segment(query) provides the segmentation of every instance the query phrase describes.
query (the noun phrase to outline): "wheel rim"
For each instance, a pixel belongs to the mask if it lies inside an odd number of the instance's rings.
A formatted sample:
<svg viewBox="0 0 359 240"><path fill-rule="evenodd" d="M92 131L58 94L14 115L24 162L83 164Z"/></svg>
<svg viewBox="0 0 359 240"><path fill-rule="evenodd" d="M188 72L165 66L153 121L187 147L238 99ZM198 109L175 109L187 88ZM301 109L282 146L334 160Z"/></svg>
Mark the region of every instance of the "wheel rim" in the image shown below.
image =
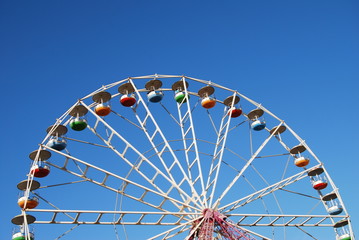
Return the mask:
<svg viewBox="0 0 359 240"><path fill-rule="evenodd" d="M150 239L175 238L187 239L195 238L204 233L195 227L202 220L201 226L212 226L212 236L221 235L223 239L230 239L224 229L234 232L238 230L251 239L257 237L284 239L289 238L294 234L315 235L319 228L314 225L327 226L326 230L320 233L334 236L333 224L348 215L338 191L328 173L324 171L330 185L324 192L313 190L308 173L322 164L309 147L287 124L261 105L238 92L207 81L181 76L163 76L155 75L130 78L105 86L77 102L74 107L81 105L88 110L86 125L81 132L73 131L69 133L67 150L59 151L46 147L46 141L50 139L51 131L45 138L40 148L50 151L53 156L45 162L63 174L61 180L50 179L53 173L47 177L52 185L63 186L61 182L67 183L67 189L78 189L84 192L83 198L91 197L87 184L112 194L113 207L104 207L112 201L105 201L97 206L74 199L66 203L70 208L57 207L63 199L47 197L44 188L42 201L49 201L49 208L28 210L32 214L37 216L37 223L62 223L73 224L124 225L128 230L118 234L128 234L130 239L140 236ZM112 98L120 99L122 95L115 90L123 84L129 84L133 87L137 103L131 107L123 107L120 103L112 104L112 113L104 118L93 112L97 103L90 99L96 92L107 91L112 93ZM218 104L209 110L202 107L196 90L211 84L214 88ZM162 80L164 96L161 102L149 102L146 96L148 91L145 87L146 81ZM326 210L330 207L320 197L331 191L335 192L339 203L343 208L343 212L337 216L330 216ZM251 124L255 121L246 116L255 109L263 110L267 126L259 131L252 131ZM238 103L223 104L223 100L231 96L240 96L242 115L237 118L231 118L227 111ZM214 217L205 218L204 209L214 213L210 216L220 213L228 217L228 224L217 229L204 221L220 221ZM178 101L176 94L170 86L181 81L190 83L181 85L186 101ZM306 154L313 160L304 168L295 166L294 159ZM72 107L55 123L70 127L73 118L70 114ZM156 226L154 230L138 235L138 230L145 225ZM292 146L305 145L306 152L291 153ZM287 131L270 131L273 127L281 128L285 127ZM87 220L86 215L96 215L96 220ZM348 232L352 231L349 223ZM293 214L295 208L300 209Z"/></svg>

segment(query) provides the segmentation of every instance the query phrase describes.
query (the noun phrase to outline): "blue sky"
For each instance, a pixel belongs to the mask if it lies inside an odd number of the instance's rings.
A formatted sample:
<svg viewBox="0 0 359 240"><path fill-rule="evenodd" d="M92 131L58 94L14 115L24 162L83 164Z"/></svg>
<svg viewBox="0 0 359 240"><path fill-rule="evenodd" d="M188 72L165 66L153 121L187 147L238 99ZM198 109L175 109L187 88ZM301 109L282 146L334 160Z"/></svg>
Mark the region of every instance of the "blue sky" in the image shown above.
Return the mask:
<svg viewBox="0 0 359 240"><path fill-rule="evenodd" d="M16 204L18 191L15 185L24 178L29 168L28 154L35 149L45 135L45 129L50 125L79 98L84 96L102 86L130 76L139 76L153 74L179 74L209 80L234 89L261 103L286 122L304 139L323 162L340 191L358 236L359 210L356 200L359 196L356 184L359 180L357 172L359 168L356 150L359 145L357 123L359 115L356 110L359 99L358 91L359 61L359 3L353 0L337 1L187 1L4 1L0 2L0 20L1 34L0 57L3 101L3 113L0 119L2 135L1 167L4 171L1 177L4 201L1 207L1 231L4 238L9 238L13 227L9 220L20 212Z"/></svg>

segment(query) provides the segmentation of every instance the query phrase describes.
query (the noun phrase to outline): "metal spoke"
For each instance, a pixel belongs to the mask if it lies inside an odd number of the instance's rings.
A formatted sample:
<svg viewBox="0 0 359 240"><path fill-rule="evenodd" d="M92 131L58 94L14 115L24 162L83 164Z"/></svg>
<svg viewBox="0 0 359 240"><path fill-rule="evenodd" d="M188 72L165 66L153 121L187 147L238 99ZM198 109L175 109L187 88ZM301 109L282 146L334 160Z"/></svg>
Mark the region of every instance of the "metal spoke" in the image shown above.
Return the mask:
<svg viewBox="0 0 359 240"><path fill-rule="evenodd" d="M183 144L185 151L184 150L189 175L193 186L200 184L200 189L202 189L201 194L202 196L204 193L204 181L202 173L202 169L197 142L192 115L191 107L190 105L190 101L186 101L185 103L177 103L177 106L181 131ZM184 89L187 94L187 88L185 82L185 78L182 78ZM207 202L202 201L202 205L206 206ZM196 191L194 193L199 197ZM193 152L194 156L190 153Z"/></svg>
<svg viewBox="0 0 359 240"><path fill-rule="evenodd" d="M186 208L193 208L193 206L188 205L188 204L172 198L163 193L161 193L125 178L118 175L102 169L86 162L71 156L61 153L61 155L65 156L65 160L62 166L51 162L47 162L49 165L69 173L73 175L84 179L89 182L93 183L110 190L123 195L137 201L163 211L162 206L164 202L168 201L172 202L176 206L180 206L181 209ZM140 197L136 197L128 194L126 194L124 190L121 191L117 189L117 187L107 185L109 177L111 177L127 184L127 186L132 186L139 190L142 189L143 192ZM163 201L157 205L151 203L145 200L149 192L163 198ZM76 173L76 169L70 170L71 167L68 163L68 158L83 166L84 170ZM91 169L95 170L99 173L95 175L99 179L96 179L87 177L87 172ZM118 187L121 184L117 184Z"/></svg>
<svg viewBox="0 0 359 240"><path fill-rule="evenodd" d="M269 141L272 137L274 134L272 133L261 145L251 157L247 162L246 164L241 170L234 178L232 181L218 198L215 203L214 206L218 206L217 205L221 200L229 191L233 186L235 183L242 175L251 164L258 155Z"/></svg>
<svg viewBox="0 0 359 240"><path fill-rule="evenodd" d="M216 188L217 182L219 175L222 162L222 159L225 147L226 146L227 136L229 130L231 119L231 117L224 111L225 113L222 118L219 130L212 161L206 187L206 191L210 191L209 202L209 206L216 208L217 206L216 207L217 201L213 206L212 203ZM234 100L233 100L232 105L233 107L233 104ZM233 98L234 99L235 95L235 93Z"/></svg>
<svg viewBox="0 0 359 240"><path fill-rule="evenodd" d="M138 97L138 106L142 106L145 111L145 115L141 118L137 113L135 108L133 109L136 117L144 132L148 140L155 151L157 156L160 160L163 166L165 167L167 175L171 178L172 182L175 182L178 187L175 188L179 191L183 200L190 199L193 203L197 205L198 198L199 198L197 193L194 187L195 183L192 179L190 179L181 164L171 147L169 143L161 129L145 103L143 99L139 93L132 80L131 83L134 87ZM181 185L185 182L187 182L195 198L186 196L180 190ZM180 170L183 175L179 182L174 179L174 176L171 172L172 166L177 166ZM161 154L165 151L169 151L173 159L172 165L165 162L170 160L168 159L164 160ZM158 136L161 139L164 145L163 149L158 149L158 142L155 142ZM148 126L150 122L154 125L154 129L149 129Z"/></svg>
<svg viewBox="0 0 359 240"><path fill-rule="evenodd" d="M150 239L221 240L287 239L297 234L303 238L319 239L320 232L328 229L339 239L338 223L347 220L346 233L355 239L349 215L338 190L322 163L303 139L282 120L263 106L237 91L206 80L180 75L152 75L128 77L101 87L79 99L46 130L47 134L38 147L29 157L33 162L26 178L16 186L23 191L21 214L11 219L30 240L30 229L28 224L73 224L71 229L48 238L59 239L75 230L84 231L80 225L98 226L103 225L113 227L117 237ZM36 200L51 209L32 208L26 204ZM44 187L34 179L43 177L50 173L51 168L51 173ZM338 207L338 215L331 215L331 205ZM254 127L257 120L264 121L259 128ZM54 145L57 140L65 146ZM115 194L115 203L110 203ZM117 98L117 103L113 104L113 98ZM38 188L42 195L35 193ZM49 172L42 175L44 169ZM151 231L145 231L146 225ZM57 194L67 197L62 199Z"/></svg>
<svg viewBox="0 0 359 240"><path fill-rule="evenodd" d="M89 127L91 131L101 139L106 144L123 160L131 167L131 170L135 170L137 172L149 183L153 186L160 192L163 194L169 194L169 192L164 189L160 189L155 183L157 176L161 176L172 184L170 185L175 188L178 192L186 197L186 198L191 200L192 198L183 191L183 190L173 178L167 166L166 167L167 175L161 171L149 160L138 150L131 144L122 136L104 121L100 118L96 119L106 126L111 132L108 138L106 139L99 134L95 129ZM143 161L153 168L157 173L151 178L145 175L145 172L139 170ZM132 149L138 156L142 161L136 164L132 163L126 156L128 149ZM112 143L115 142L114 137L120 138L118 139L125 143L124 150L120 151L114 147ZM159 156L164 165L165 164L163 159L160 157L161 153L158 153ZM182 183L186 177L184 176L181 181ZM93 111L88 107L87 105L88 111ZM153 146L154 147L157 151L157 146ZM83 103L84 107L86 105ZM178 207L181 208L181 206Z"/></svg>
<svg viewBox="0 0 359 240"><path fill-rule="evenodd" d="M195 215L194 213L176 212L155 212L133 211L107 211L85 210L74 210L42 209L28 209L27 212L32 213L36 213L45 219L35 221L35 223L41 224L47 224L51 223L56 224L86 224L91 225L95 224L110 225L116 224L117 225L147 225L151 226L155 225L172 226L176 226L191 225L194 220L187 220ZM118 215L116 221L110 221L110 217L114 215ZM66 218L58 216L69 216L70 214L75 216Z"/></svg>
<svg viewBox="0 0 359 240"><path fill-rule="evenodd" d="M237 225L241 226L258 227L274 226L275 227L333 227L332 219L336 219L337 221L343 218L343 216L323 215L294 215L286 214L288 215L282 214L278 215L274 214L228 214L227 216L233 219L241 219L237 221Z"/></svg>
<svg viewBox="0 0 359 240"><path fill-rule="evenodd" d="M264 188L258 191L247 196L230 203L219 208L219 210L225 212L226 214L248 203L261 198L278 190L282 189L287 186L296 182L306 177L307 177L307 172L316 168L320 166L320 164L309 169L303 171L299 173L287 178L272 185Z"/></svg>

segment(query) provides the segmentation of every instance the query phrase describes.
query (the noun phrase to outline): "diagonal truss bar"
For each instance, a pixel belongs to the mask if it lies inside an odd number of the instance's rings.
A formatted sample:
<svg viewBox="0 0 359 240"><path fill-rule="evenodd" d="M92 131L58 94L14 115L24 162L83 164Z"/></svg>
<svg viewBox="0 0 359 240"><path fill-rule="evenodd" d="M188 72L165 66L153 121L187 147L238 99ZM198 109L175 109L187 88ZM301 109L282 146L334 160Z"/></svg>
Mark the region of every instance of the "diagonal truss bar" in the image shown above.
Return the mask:
<svg viewBox="0 0 359 240"><path fill-rule="evenodd" d="M190 101L188 101L181 103L177 103L178 114L182 137L183 144L185 151L184 150L188 171L189 176L194 186L198 183L201 189L201 195L205 195L204 188L205 190L203 177L202 170L196 136L194 126ZM182 79L185 92L188 93L185 76ZM206 207L206 202L203 203ZM194 155L190 153L194 153Z"/></svg>
<svg viewBox="0 0 359 240"><path fill-rule="evenodd" d="M90 112L97 118L97 121L94 128L89 127L90 130L97 136L122 159L126 163L131 167L131 170L135 170L139 174L150 184L158 191L162 194L169 196L170 193L173 188L177 190L181 195L187 197L186 202L191 201L192 198L186 193L184 191L176 182L173 178L173 176L169 174L169 170L167 167L167 174L164 173L157 167L138 150L132 145L122 136L106 122L101 118L94 113L91 108L84 103L82 103L88 110ZM171 185L169 190L165 191L156 185L155 181L158 176L161 176L168 181ZM156 171L156 174L151 178L145 175L145 171L139 170L144 160L150 167ZM128 149L132 149L138 156L140 162L134 165L126 156ZM110 132L109 136L106 139L99 134L96 130L99 123L102 123ZM115 141L114 137L120 138L118 139L126 145L121 151L115 148L111 143ZM182 206L176 206L181 210ZM165 164L162 158L163 164Z"/></svg>
<svg viewBox="0 0 359 240"><path fill-rule="evenodd" d="M262 240L271 240L271 239L262 235L258 233L248 229L249 228L243 228L241 225L240 229L246 232L247 232L247 233L260 238ZM234 225L236 225L237 228L239 226L234 223L230 222L229 223L229 224Z"/></svg>
<svg viewBox="0 0 359 240"><path fill-rule="evenodd" d="M170 197L166 194L163 194L126 178L102 169L79 159L64 153L56 151L61 155L65 156L65 160L62 166L60 166L48 161L46 163L54 167L86 180L90 182L110 190L137 201L162 211L166 212L167 211L161 207L165 204L165 202L169 201L176 206L181 206L181 211L185 208L190 208L195 210L199 210L191 206L186 203ZM110 176L124 183L127 187L132 186L139 190L143 190L139 198L132 195L126 193L123 187L120 191L118 188L121 184L117 184L116 187L112 187L106 184ZM146 200L149 192L162 198L162 201L157 205L155 205ZM77 169L78 172L69 169L69 161L70 159L83 166L84 169ZM98 172L95 175L97 179L93 177L88 177L87 174L90 169ZM46 146L42 147L52 150Z"/></svg>
<svg viewBox="0 0 359 240"><path fill-rule="evenodd" d="M195 215L195 213L177 212L167 212L133 211L107 211L85 210L67 210L45 209L27 209L26 212L30 212L37 213L38 218L43 217L46 219L40 220L36 220L35 223L40 224L84 224L93 225L91 224L106 225L145 225L170 226L187 225L191 226L192 220L188 220ZM117 216L116 221L109 221L114 215ZM202 213L198 213L199 216ZM68 217L72 215L73 217Z"/></svg>
<svg viewBox="0 0 359 240"><path fill-rule="evenodd" d="M158 169L151 163L156 172L152 178L151 177L146 175L146 171L141 171L141 169L142 163L145 161L142 157L140 161L134 164L129 161L130 160L125 157L125 154L121 154L117 149L113 148L112 147L113 152L122 158L126 164L127 163L131 168L130 170L127 174L128 177L132 171L136 171L143 179L153 186L157 191L164 195L168 196L171 190L176 184L163 173ZM156 178L159 176L161 176L171 183L171 189L166 192L160 187L155 184ZM108 142L98 134L95 130L90 127L89 128L89 129L105 142ZM183 207L179 205L175 203L174 203L179 210ZM121 190L124 191L126 187L126 185L122 185L125 187ZM108 179L104 179L105 182Z"/></svg>
<svg viewBox="0 0 359 240"><path fill-rule="evenodd" d="M321 165L321 163L319 159L309 147L302 138L299 137L298 134L282 121L284 126L285 126L300 143L306 147L306 148L314 158L319 164L321 168L325 169L325 167ZM341 198L341 196L338 192L338 188L335 185L333 181L329 175L328 175L326 170L324 170L326 177L332 187L337 195L340 204L344 210L345 213L347 213L344 203ZM275 136L282 146L289 152L290 148L282 141L281 134L279 134ZM351 236L355 236L354 235L352 231L351 223L349 220L349 227L351 235ZM325 202L323 202L323 204L324 205L326 209L327 207ZM322 194L319 190L319 195L322 196Z"/></svg>
<svg viewBox="0 0 359 240"><path fill-rule="evenodd" d="M188 176L170 145L163 132L159 126L156 121L144 100L136 87L132 81L130 82L134 88L138 98L137 107L133 109L134 113L146 136L157 156L166 170L168 177L171 178L172 182L176 182L177 184L179 192L183 200L185 200L184 196L198 206L197 200L198 202L199 196L194 186L195 183ZM177 183L173 175L170 171L174 169L174 165L178 167L183 175L183 177L179 183ZM182 192L184 191L179 188L186 181L191 189L193 197L185 196ZM165 151L169 151L173 159L173 163L169 166L165 163L169 161L169 159L164 160L162 156ZM142 106L145 111L145 116L141 118L137 111L138 106ZM163 149L158 149L159 144L154 141L157 139L157 135L161 139L164 145ZM154 129L150 129L147 127L149 122L150 122L154 125Z"/></svg>
<svg viewBox="0 0 359 240"><path fill-rule="evenodd" d="M285 226L301 227L304 226L312 226L309 224L314 224L314 226L321 226L325 227L329 224L328 221L337 222L338 218L343 218L343 215L341 216L322 216L306 215L304 218L304 215L280 215L276 214L270 215L259 215L244 214L240 216L237 214L228 215L228 216L237 217L242 217L242 219L237 223L241 226L266 226L265 224L269 224L267 226L279 226L280 222L284 222ZM261 198L278 190L280 190L289 185L306 177L306 174L299 173L300 176L295 177L297 174L288 178L290 182L287 182L284 180L275 184L243 198L229 204L221 208L228 213L234 210L259 198ZM102 90L108 89L125 82L131 81L135 79L166 78L174 78L174 77L183 79L188 77L182 76L160 75L155 74L155 75L144 76L140 77L128 78L103 87L96 91L96 93ZM180 233L173 233L175 229L178 229L181 233L186 230L189 230L185 222L181 226L174 224L172 224L177 226L172 230L173 232L168 231L158 236L163 236L165 237L160 239L167 239L179 234ZM145 163L148 160L153 158L147 156L148 158L143 159L140 157L137 161L137 163L131 163L128 156L127 159L130 164L129 166L131 167L130 171L137 171L141 172L141 165ZM171 183L174 183L167 192L167 194L177 187L180 189L182 189L185 178L181 178L178 183L178 184L170 179L165 180ZM146 181L150 180L156 180L159 175L168 176L164 171L160 171L155 170L155 175L152 179L148 174L143 176ZM105 174L103 178L99 175L99 181L96 176L95 180L99 183L104 183L105 188L112 186L107 186L110 181L107 181L107 179L113 176ZM87 174L88 171L92 171L86 166L81 166L80 171L86 178L84 178L84 181L93 181ZM144 214L139 216L138 220L130 222L129 226L130 225L134 225L138 223L142 225L144 219L150 215ZM107 214L102 212L97 215L95 222L100 222L104 220ZM112 149L111 143L113 143L114 134L107 138L105 137L101 139L109 142L109 148ZM329 184L331 184L334 190L337 194L340 201L342 204L341 198L339 194L337 189L332 181L328 175ZM141 200L145 200L145 198L149 192L144 189L140 189L143 197L137 198ZM164 195L164 193L161 188L155 184L152 186L156 189L154 191ZM188 140L186 145L184 142L185 149L190 148L192 152L194 152L190 140ZM71 158L66 157L65 163L64 165L66 171L69 166L67 162L71 160L75 162L75 160ZM115 153L119 155L126 153L128 147L126 144L126 147ZM77 220L78 220L88 213L74 213ZM190 169L187 173L188 177L191 182L198 183L192 177ZM290 150L281 139L279 134L279 136L275 136L284 147L288 150ZM187 130L191 130L190 127L183 129L182 136L189 136ZM251 100L238 93L238 95L244 98L254 105L258 106L258 104ZM302 140L293 132L292 132L294 136L298 139L300 143L306 146L306 143ZM159 149L159 151L154 155L158 156L159 153L171 150L165 149ZM318 162L320 167L320 162L311 150L307 147L310 152ZM162 219L167 214L161 213L162 217L157 221L165 223ZM125 182L123 183L120 185L130 186L135 184ZM182 198L182 200L186 198L186 194L179 192L179 194ZM192 212L188 214L192 216L196 216L197 212L195 214L191 211L195 208L187 209ZM268 114L277 119L282 121L265 109L263 108ZM191 78L187 78L199 82L203 82L205 81L197 79ZM151 136L158 136L159 134L155 132L151 132ZM171 202L178 207L181 201L177 202ZM94 95L92 93L82 99L88 98ZM142 93L147 90L141 89L138 91ZM191 166L190 162L187 159L187 165ZM195 198L192 198L193 201L199 203ZM254 218L249 223L247 222L250 218ZM49 134L48 134L43 143L48 139ZM211 202L216 199L211 196ZM217 87L224 89L224 87L218 85ZM122 222L126 214L121 217ZM350 227L351 235L354 236L354 235ZM200 198L205 196L202 192ZM147 186L148 183L142 183L143 185ZM234 92L234 91L230 89L226 89L226 90ZM146 121L140 120L146 125ZM161 210L161 206L162 206L164 202L159 205ZM306 170L302 172L305 173L310 170ZM349 216L344 216L345 218L349 219ZM61 123L58 119L56 123ZM120 221L116 224L122 224ZM118 189L117 187L117 192L121 192ZM119 94L115 94L112 96L116 96ZM94 106L90 103L90 107ZM93 128L89 130L97 130ZM346 215L346 211L344 207L344 211ZM171 169L172 164L168 169ZM319 191L319 195L322 196L322 195ZM291 225L293 224L300 224L298 225ZM245 170L241 173L244 174ZM148 188L153 189L151 186ZM146 105L144 101L142 103ZM68 115L66 112L64 115ZM196 139L193 136L192 139ZM252 158L251 161L255 161ZM231 190L227 188L229 192ZM217 206L214 203L213 206ZM348 225L350 226L350 220ZM165 225L164 223L159 225ZM251 224L249 225L243 225L245 224ZM220 236L219 239L223 239ZM169 200L163 200L166 201L171 201ZM65 125L69 124L67 122ZM122 181L120 179L118 182ZM189 203L186 201L187 205ZM151 181L149 183L151 184ZM203 198L206 199L206 197Z"/></svg>
<svg viewBox="0 0 359 240"><path fill-rule="evenodd" d="M205 192L212 190L208 200L210 201L209 206L212 206L212 204L216 188L216 186L222 162L223 155L226 143L227 137L228 132L229 130L231 119L230 115L226 114L226 106L224 110L224 115L221 120L220 128L219 129L215 148L208 177L208 179ZM234 104L236 94L234 92L233 99L231 106L235 105Z"/></svg>
<svg viewBox="0 0 359 240"><path fill-rule="evenodd" d="M241 239L246 240L257 240L254 238L249 234L241 228L235 224L234 224L230 221L226 220L222 220L224 219L218 216L215 216L216 221L218 225L217 228L219 228L219 233L228 239L235 240Z"/></svg>
<svg viewBox="0 0 359 240"><path fill-rule="evenodd" d="M150 238L149 239L149 240L158 239L158 238L163 239L169 239L178 235L186 231L190 230L190 228L193 224L198 218L197 218L189 221L166 231L159 234ZM176 231L178 232L173 232ZM181 230L178 230L179 229Z"/></svg>
<svg viewBox="0 0 359 240"><path fill-rule="evenodd" d="M254 201L274 192L285 187L294 183L306 177L308 172L319 167L321 165L317 165L305 170L292 176L282 180L281 181L269 186L247 196L230 203L219 208L219 211L223 212L226 214L253 201Z"/></svg>
<svg viewBox="0 0 359 240"><path fill-rule="evenodd" d="M316 155L310 148L303 139L299 137L297 133L288 126L286 126L287 128L299 141L310 153L318 163L321 163L319 159ZM338 191L338 189L329 175L328 175L326 170L325 171L324 170L326 177L333 189L337 196L340 203L340 204L344 210L345 213L347 213L347 210L341 196ZM351 221L348 222L348 223L350 235L352 236L352 240L354 238L354 234ZM324 169L325 169L324 166L320 166ZM325 205L324 201L323 204ZM326 206L325 206L326 208L328 207ZM349 220L349 217L348 218Z"/></svg>
<svg viewBox="0 0 359 240"><path fill-rule="evenodd" d="M222 199L229 191L234 185L237 181L243 174L262 150L273 136L274 136L274 131L261 145L257 150L251 157L237 175L236 175L232 181L222 193L218 198L215 203L214 206L217 206ZM281 125L282 124L278 125L281 126Z"/></svg>
<svg viewBox="0 0 359 240"><path fill-rule="evenodd" d="M233 218L240 218L240 220L236 222L238 226L263 227L269 226L276 227L299 227L297 226L304 227L333 227L333 219L337 221L341 219L348 217L341 215L301 215L267 214L227 214L226 216Z"/></svg>

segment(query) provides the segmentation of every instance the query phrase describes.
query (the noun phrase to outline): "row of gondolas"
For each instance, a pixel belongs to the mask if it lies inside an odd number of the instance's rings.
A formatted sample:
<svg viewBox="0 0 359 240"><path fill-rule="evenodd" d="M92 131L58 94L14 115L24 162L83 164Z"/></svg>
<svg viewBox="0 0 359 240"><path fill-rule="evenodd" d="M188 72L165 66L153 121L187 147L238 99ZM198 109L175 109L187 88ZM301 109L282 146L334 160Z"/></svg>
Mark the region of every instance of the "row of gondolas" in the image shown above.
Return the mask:
<svg viewBox="0 0 359 240"><path fill-rule="evenodd" d="M30 181L24 180L18 184L17 188L23 192L18 200L18 204L21 209L32 209L37 207L39 203L39 199L36 195L36 189L40 188L40 183L35 180ZM43 178L49 175L50 171L50 167L44 163L51 157L51 153L47 150L33 151L29 156L32 160L38 160L32 166L29 173L36 178ZM64 150L67 146L67 142L64 137L68 130L66 126L60 125L55 126L50 126L46 131L51 134L50 140L46 143L47 147L60 151ZM101 91L93 95L92 99L96 104L93 110L99 116L104 117L110 114L112 110L110 104L111 94L105 91ZM88 111L84 106L78 105L72 109L69 114L73 117L69 122L69 126L72 130L81 131L87 128L87 124L86 115ZM131 107L135 105L137 101L134 93L135 89L131 83L125 83L117 89L121 93L120 102L123 107ZM152 103L157 103L163 100L164 95L160 88L163 83L159 80L151 80L144 85L148 91L147 96L148 101ZM328 187L328 181L325 176L324 169L319 167L308 172L312 186L316 190L320 191ZM342 213L343 209L338 200L336 192L332 192L321 197L327 209L327 212L331 215L337 215ZM205 86L198 91L198 95L201 99L201 106L207 109L213 108L218 101L212 96L215 90L212 86ZM172 85L172 89L174 92L174 100L179 104L185 104L190 97L187 91L188 82L179 81ZM251 128L255 131L260 131L266 128L266 123L262 117L264 111L258 108L248 113L247 116L251 121ZM238 96L230 96L222 102L228 107L228 115L234 119L242 115L242 110L238 104L240 100ZM302 156L302 153L307 149L302 145L298 145L289 150L294 159L294 164L298 167L305 168L309 163L309 158ZM334 227L338 240L350 240L351 238L348 228L348 220L344 219L334 224ZM12 239L17 240L34 239L34 234L30 232L30 236L26 236L23 226L24 222L22 214L11 219L13 223L20 226L20 230L14 233ZM287 128L282 125L269 130L271 134L276 135L283 133ZM35 222L35 218L27 214L27 223ZM24 194L28 188L32 192Z"/></svg>

